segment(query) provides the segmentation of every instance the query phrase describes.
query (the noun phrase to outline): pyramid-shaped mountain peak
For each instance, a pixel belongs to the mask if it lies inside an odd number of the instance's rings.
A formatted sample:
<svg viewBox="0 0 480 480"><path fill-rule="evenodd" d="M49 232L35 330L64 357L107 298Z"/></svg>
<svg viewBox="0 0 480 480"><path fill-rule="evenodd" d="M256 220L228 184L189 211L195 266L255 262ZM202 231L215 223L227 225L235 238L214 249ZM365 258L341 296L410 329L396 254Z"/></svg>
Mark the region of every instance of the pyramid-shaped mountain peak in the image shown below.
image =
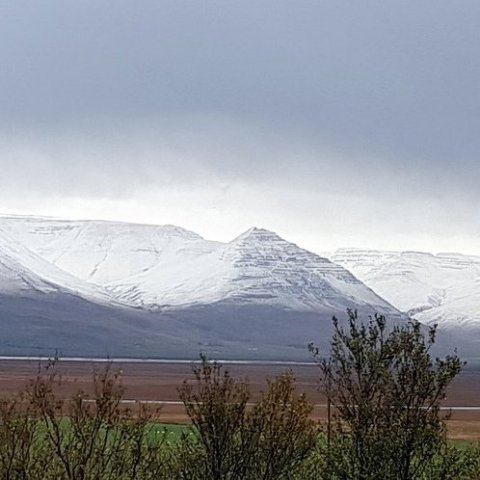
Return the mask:
<svg viewBox="0 0 480 480"><path fill-rule="evenodd" d="M254 227L256 226L250 228L246 231L234 239L233 242L252 241L266 242L269 241L279 241L286 242L286 240L282 239L278 234L270 230L264 228Z"/></svg>

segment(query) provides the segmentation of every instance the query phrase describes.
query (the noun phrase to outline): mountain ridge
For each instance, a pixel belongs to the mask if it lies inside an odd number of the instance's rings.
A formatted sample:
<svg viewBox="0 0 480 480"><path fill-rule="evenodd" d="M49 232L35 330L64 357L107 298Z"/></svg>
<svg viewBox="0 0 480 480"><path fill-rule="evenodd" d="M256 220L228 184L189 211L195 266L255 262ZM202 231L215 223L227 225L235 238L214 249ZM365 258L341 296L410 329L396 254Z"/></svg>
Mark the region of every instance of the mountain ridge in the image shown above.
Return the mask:
<svg viewBox="0 0 480 480"><path fill-rule="evenodd" d="M276 356L278 352L298 358L305 354L305 344L319 335L329 338L332 315L342 316L347 308L357 309L362 316L380 312L396 321L406 321L405 311L426 324L440 319L440 326L450 331L460 325L471 331L480 328L480 319L475 313L474 302L480 302L480 257L457 254L431 254L411 251L399 252L358 249L340 249L334 253L321 255L304 249L267 229L252 226L229 242L208 241L194 232L172 225L133 224L125 222L49 219L34 217L0 216L0 261L6 250L1 248L2 231L8 245L19 248L19 262L11 268L21 271L23 260L35 267L37 275L57 279L55 285L64 283L65 289L54 287L49 299L33 295L28 304L19 304L14 290L0 301L0 312L34 331L39 342L49 345L56 342L54 330L63 332L66 327L52 309L57 301L73 334L90 342L88 349L106 349L105 340L109 335L116 340L108 346L120 354L128 353L129 337L138 349L142 344L151 353L157 345L174 356L174 345L184 352L204 349L228 356L230 351L242 356ZM81 346L68 339L68 328L59 338L77 355ZM6 329L6 338L15 340L15 331ZM80 312L91 312L89 321L82 319ZM21 316L15 314L14 305L23 312Z"/></svg>
<svg viewBox="0 0 480 480"><path fill-rule="evenodd" d="M110 348L121 354L127 354L129 340L151 352L155 346L174 355L172 344L180 348L178 355L205 349L216 354L267 357L271 358L281 354L299 358L305 358L307 343L323 333L330 332L332 314L340 315L348 308L355 308L367 315L376 312L385 313L400 321L403 317L396 309L342 267L325 258L303 249L268 230L252 227L229 242L213 242L183 228L110 222L66 221L55 219L0 217L0 231L6 231L13 241L23 245L55 271L77 279L106 294L112 305L98 305L95 298L83 296L81 302L71 290L59 291L47 298L34 297L22 303L14 294L0 301L0 313L19 325L29 341L44 345L56 344L78 354L82 342L88 340L87 350ZM17 345L27 347L6 322L1 321L0 335ZM55 309L55 301L66 320L62 321ZM78 344L68 338L69 333L78 337ZM81 316L90 311L88 321ZM118 330L120 325L124 329L123 336Z"/></svg>
<svg viewBox="0 0 480 480"><path fill-rule="evenodd" d="M232 298L238 301L262 301L293 308L316 309L327 298L333 308L338 307L338 297L349 297L348 305L372 304L387 312L390 307L370 289L365 287L349 272L325 258L301 248L267 229L255 227L250 228L229 242L211 242L194 233L176 226L150 226L110 222L45 220L36 218L0 218L0 225L43 258L82 280L99 285L112 294L115 300L136 307L157 307L177 305L207 304Z"/></svg>

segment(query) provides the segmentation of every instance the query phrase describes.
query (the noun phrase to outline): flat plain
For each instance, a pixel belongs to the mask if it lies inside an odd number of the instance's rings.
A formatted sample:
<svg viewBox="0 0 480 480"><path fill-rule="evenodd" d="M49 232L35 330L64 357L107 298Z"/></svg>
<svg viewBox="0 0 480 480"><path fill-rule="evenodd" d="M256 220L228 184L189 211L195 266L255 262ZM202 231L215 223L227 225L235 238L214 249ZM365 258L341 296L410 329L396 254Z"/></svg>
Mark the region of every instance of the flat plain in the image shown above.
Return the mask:
<svg viewBox="0 0 480 480"><path fill-rule="evenodd" d="M144 401L160 407L159 420L166 423L184 423L188 421L182 405L179 401L177 390L184 380L192 379L192 365L188 363L146 363L122 361L112 364L113 370L120 370L125 393L124 397L126 401ZM449 438L473 441L480 441L480 369L466 368L453 383L444 402L445 412L452 406L452 415L448 423ZM233 376L247 378L251 388L253 402L264 388L266 379L277 375L286 370L291 370L295 376L298 390L305 393L310 401L315 405L313 416L321 421L326 417L325 398L319 390L319 373L316 365L260 364L229 364L224 367L229 369ZM20 391L46 365L43 361L18 359L0 360L0 394L10 394ZM99 363L91 361L59 361L57 369L63 380L64 386L61 391L66 394L82 389L87 392L91 389L92 371L105 368L105 362Z"/></svg>

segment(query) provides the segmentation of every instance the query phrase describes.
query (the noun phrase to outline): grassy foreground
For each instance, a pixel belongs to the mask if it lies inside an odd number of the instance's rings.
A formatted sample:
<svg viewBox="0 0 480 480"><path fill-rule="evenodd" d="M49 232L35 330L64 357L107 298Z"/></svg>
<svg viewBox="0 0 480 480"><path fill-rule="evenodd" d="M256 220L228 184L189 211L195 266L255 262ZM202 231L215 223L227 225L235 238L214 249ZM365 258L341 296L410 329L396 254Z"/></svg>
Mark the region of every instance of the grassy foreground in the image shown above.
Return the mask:
<svg viewBox="0 0 480 480"><path fill-rule="evenodd" d="M152 430L147 434L150 436L159 436L164 435L167 440L172 443L179 442L181 439L182 435L189 434L195 435L192 425L188 424L164 423L159 422L152 424ZM447 439L448 443L453 446L460 449L468 449L479 445L479 441L458 439ZM320 433L319 436L320 441L325 438L324 433Z"/></svg>

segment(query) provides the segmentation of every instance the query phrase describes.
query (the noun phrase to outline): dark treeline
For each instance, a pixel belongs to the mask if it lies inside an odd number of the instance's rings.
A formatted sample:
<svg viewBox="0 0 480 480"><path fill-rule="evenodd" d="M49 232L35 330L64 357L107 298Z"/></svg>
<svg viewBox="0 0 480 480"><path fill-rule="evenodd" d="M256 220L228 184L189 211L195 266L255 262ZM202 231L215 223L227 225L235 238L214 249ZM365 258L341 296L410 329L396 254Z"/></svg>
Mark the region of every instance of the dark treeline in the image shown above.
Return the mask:
<svg viewBox="0 0 480 480"><path fill-rule="evenodd" d="M311 419L312 406L304 395L298 392L291 371L268 380L259 399L253 405L247 380L232 377L227 369L204 358L199 365L193 366L194 380L183 384L178 391L192 424L177 438L171 439L160 427L161 416L141 404L127 409L122 403L123 391L120 375L110 367L93 375L93 394L80 392L68 397L60 394L62 379L57 375L55 362L39 370L38 375L18 395L0 400L0 478L8 480L177 480L348 480L467 480L480 479L480 461L477 447L458 448L446 442L446 416L440 413L440 403L445 397L447 388L463 366L456 354L435 360L431 355L436 333L435 328L426 331L416 322L388 328L384 318L378 315L362 323L354 312L348 312L348 320L342 324L335 319L330 353L325 357L313 345L309 347L318 361L319 385L328 400L328 419L319 424Z"/></svg>

